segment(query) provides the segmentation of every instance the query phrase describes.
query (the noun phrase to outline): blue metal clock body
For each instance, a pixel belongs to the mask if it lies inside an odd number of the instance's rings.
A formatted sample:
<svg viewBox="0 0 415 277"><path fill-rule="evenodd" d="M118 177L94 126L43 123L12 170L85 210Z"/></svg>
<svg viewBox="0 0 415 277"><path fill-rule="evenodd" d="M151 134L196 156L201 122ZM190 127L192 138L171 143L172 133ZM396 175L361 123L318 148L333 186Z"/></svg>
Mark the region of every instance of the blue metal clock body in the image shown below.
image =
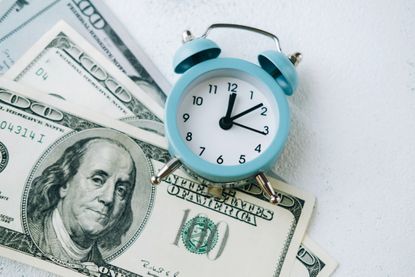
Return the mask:
<svg viewBox="0 0 415 277"><path fill-rule="evenodd" d="M258 172L268 170L276 161L288 137L290 121L290 113L285 93L276 80L271 77L264 69L257 65L244 60L233 58L213 58L195 65L186 71L182 77L177 82L171 91L166 103L165 120L166 135L169 142L169 150L172 156L178 157L184 165L197 174L205 178L214 182L231 182L240 180L254 176ZM192 85L204 75L216 70L221 71L225 77L229 70L233 74L240 72L242 76L250 76L258 82L266 86L272 91L279 110L279 128L270 146L257 158L244 164L229 166L220 165L209 162L192 152L186 144L185 139L180 135L177 118L178 108L188 87Z"/></svg>
<svg viewBox="0 0 415 277"><path fill-rule="evenodd" d="M294 92L298 83L298 79L295 66L301 57L299 52L289 57L282 53L276 36L261 30L245 26L230 24L213 24L202 37L195 39L188 33L184 40L184 44L176 53L173 64L176 73L183 74L173 87L167 99L165 110L165 129L167 138L169 142L169 151L173 158L157 175L152 177L152 183L157 184L179 166L183 165L195 175L204 179L209 183L224 187L241 184L246 180L255 179L273 203L278 203L278 198L263 173L270 169L275 163L288 137L290 122L290 112L286 97ZM277 50L267 50L258 55L258 64L236 58L226 58L219 57L221 50L215 42L206 38L208 30L219 27L236 28L257 32L273 38L277 45ZM209 137L209 150L215 147L213 142L223 144L221 136L228 138L223 140L228 145L222 146L222 150L229 148L234 156L232 149L238 146L243 147L233 151L240 155L239 164L233 156L233 162L224 163L223 154L214 162L203 154L207 148L200 144L201 153L195 152L195 145L191 146L193 136L191 132L183 131L183 121L187 122L191 116L182 110L192 103L188 101L193 98L193 105L202 105L204 97L212 92L214 87L214 95L218 91L224 101L210 102L209 110L199 110L202 115L197 115L199 125L192 125L197 132L206 127L202 135ZM244 136L237 128L242 128L247 132L247 136L254 134L261 138L267 137L264 148L261 143L255 148L256 154L246 157L242 143ZM243 124L235 119L241 120L242 115L245 120L250 116L249 125L255 123L254 111L258 114L259 108L265 109L260 115L266 115L265 110L270 109L268 125L263 126L261 130ZM245 89L257 87L260 92L258 97L260 104L247 108L252 102L246 102L247 93L251 93L251 100L255 89ZM236 87L237 83L228 82L228 91L223 89L227 80L239 80L245 90L237 91L231 88L231 84ZM244 111L234 111L236 98ZM209 92L206 83L216 79L219 85L208 84ZM202 117L209 117L214 114L212 121L206 121ZM221 118L219 110L226 111L226 115ZM229 106L224 106L223 102L227 102Z"/></svg>

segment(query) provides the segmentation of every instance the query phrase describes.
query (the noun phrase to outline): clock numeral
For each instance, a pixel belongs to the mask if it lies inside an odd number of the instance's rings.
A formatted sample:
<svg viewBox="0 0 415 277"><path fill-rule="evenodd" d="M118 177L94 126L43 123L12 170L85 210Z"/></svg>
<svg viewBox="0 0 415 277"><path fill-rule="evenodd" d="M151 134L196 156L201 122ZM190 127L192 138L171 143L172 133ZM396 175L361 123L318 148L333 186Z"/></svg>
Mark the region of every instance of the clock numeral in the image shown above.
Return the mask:
<svg viewBox="0 0 415 277"><path fill-rule="evenodd" d="M237 88L239 86L235 83L232 83L228 82L228 91L231 92L237 92Z"/></svg>
<svg viewBox="0 0 415 277"><path fill-rule="evenodd" d="M213 85L209 84L209 94L213 93L214 94L218 93L217 92L217 85Z"/></svg>
<svg viewBox="0 0 415 277"><path fill-rule="evenodd" d="M255 147L255 152L256 150L259 154L261 151L261 144L258 144L256 148Z"/></svg>
<svg viewBox="0 0 415 277"><path fill-rule="evenodd" d="M264 133L266 136L269 132L269 127L268 126L264 126Z"/></svg>
<svg viewBox="0 0 415 277"><path fill-rule="evenodd" d="M201 106L203 103L203 97L197 96L193 96L193 105L196 105Z"/></svg>
<svg viewBox="0 0 415 277"><path fill-rule="evenodd" d="M250 94L250 99L252 100L253 99L253 95L254 93L251 89Z"/></svg>
<svg viewBox="0 0 415 277"><path fill-rule="evenodd" d="M265 107L261 107L262 112L261 115L266 116L267 114L266 115L267 111L267 108Z"/></svg>
<svg viewBox="0 0 415 277"><path fill-rule="evenodd" d="M190 117L191 116L187 113L183 114L184 123L185 122L187 122Z"/></svg>
<svg viewBox="0 0 415 277"><path fill-rule="evenodd" d="M202 149L199 155L200 157L202 155L206 148L204 147L200 147L200 149Z"/></svg>
<svg viewBox="0 0 415 277"><path fill-rule="evenodd" d="M192 139L192 133L190 132L188 132L186 136L186 140L189 141L193 140Z"/></svg>
<svg viewBox="0 0 415 277"><path fill-rule="evenodd" d="M217 159L218 160L216 160L218 164L222 164L224 161L222 157L224 155L220 155Z"/></svg>
<svg viewBox="0 0 415 277"><path fill-rule="evenodd" d="M240 164L244 164L246 162L245 155L240 155L239 162Z"/></svg>

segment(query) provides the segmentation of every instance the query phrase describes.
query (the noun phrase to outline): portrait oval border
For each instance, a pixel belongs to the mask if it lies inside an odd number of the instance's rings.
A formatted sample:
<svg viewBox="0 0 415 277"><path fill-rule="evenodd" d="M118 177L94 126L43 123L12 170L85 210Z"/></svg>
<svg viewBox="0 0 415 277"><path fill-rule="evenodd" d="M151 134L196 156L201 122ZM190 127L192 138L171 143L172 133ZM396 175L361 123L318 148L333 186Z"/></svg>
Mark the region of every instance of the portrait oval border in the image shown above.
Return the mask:
<svg viewBox="0 0 415 277"><path fill-rule="evenodd" d="M136 169L136 182L131 202L131 208L133 212L133 222L138 220L138 223L132 225L122 239L122 243L112 251L104 251L100 249L104 261L108 262L115 259L128 249L137 239L143 231L150 217L154 207L156 193L156 189L149 182L150 178L154 173L153 165L140 146L134 139L119 131L109 128L94 128L81 131L73 131L61 137L51 144L42 154L32 169L25 183L22 200L22 224L25 233L30 236L33 242L42 253L56 262L63 263L73 268L73 264L48 254L41 249L34 240L31 233L28 221L27 210L28 199L32 186L34 180L42 170L54 162L48 164L46 161L53 152L59 152L62 154L70 144L62 149L57 150L60 146L65 144L72 139L74 143L82 139L96 137L100 137L114 139L124 145L128 150L133 149L138 158L142 158L146 164L138 164L134 158ZM149 181L146 189L149 189L148 198L148 203L146 206L146 210L142 215L141 220L136 219L135 210L133 203L133 199L139 189L140 185L144 185L139 177L140 173L140 169L146 166L147 172L143 174L149 178L142 178ZM121 136L126 141L128 141L129 147L123 144L121 139L115 139Z"/></svg>

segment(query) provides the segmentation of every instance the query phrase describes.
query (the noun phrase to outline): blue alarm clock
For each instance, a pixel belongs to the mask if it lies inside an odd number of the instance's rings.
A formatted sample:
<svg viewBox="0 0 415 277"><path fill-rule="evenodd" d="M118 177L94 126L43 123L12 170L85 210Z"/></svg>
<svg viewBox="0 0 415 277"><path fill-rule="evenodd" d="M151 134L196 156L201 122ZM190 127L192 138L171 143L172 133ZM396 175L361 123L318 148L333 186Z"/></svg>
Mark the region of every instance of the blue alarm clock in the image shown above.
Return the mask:
<svg viewBox="0 0 415 277"><path fill-rule="evenodd" d="M274 165L288 137L290 122L290 114L286 96L292 95L299 83L295 67L301 59L301 54L297 53L288 57L282 53L278 38L273 34L251 27L233 24L212 24L200 38L194 38L189 31L185 31L183 38L183 45L177 52L174 58L174 69L176 73L183 74L171 90L165 106L165 130L169 145L169 152L173 158L151 180L153 184L157 184L183 164L187 171L212 187L220 188L241 186L255 179L272 203L278 203L280 198L274 190L264 174ZM206 38L209 32L215 28L236 28L255 32L271 38L275 41L277 50L268 50L258 55L258 65L242 59L219 57L221 50L215 42Z"/></svg>

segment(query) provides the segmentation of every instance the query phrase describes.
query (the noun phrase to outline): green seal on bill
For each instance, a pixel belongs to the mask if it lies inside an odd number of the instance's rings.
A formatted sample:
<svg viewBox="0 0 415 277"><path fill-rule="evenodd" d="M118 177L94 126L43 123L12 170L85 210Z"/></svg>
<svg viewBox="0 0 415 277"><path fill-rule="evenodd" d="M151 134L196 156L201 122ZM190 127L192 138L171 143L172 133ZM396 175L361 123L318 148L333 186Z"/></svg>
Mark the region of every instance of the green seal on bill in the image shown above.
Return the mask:
<svg viewBox="0 0 415 277"><path fill-rule="evenodd" d="M191 252L197 254L205 254L211 251L215 246L218 240L218 233L217 228L214 222L208 218L203 216L198 216L192 219L191 219L184 225L181 233L181 237L186 248Z"/></svg>
<svg viewBox="0 0 415 277"><path fill-rule="evenodd" d="M5 145L1 142L0 143L0 172L2 172L6 167L8 163L9 159L9 154L7 149Z"/></svg>

